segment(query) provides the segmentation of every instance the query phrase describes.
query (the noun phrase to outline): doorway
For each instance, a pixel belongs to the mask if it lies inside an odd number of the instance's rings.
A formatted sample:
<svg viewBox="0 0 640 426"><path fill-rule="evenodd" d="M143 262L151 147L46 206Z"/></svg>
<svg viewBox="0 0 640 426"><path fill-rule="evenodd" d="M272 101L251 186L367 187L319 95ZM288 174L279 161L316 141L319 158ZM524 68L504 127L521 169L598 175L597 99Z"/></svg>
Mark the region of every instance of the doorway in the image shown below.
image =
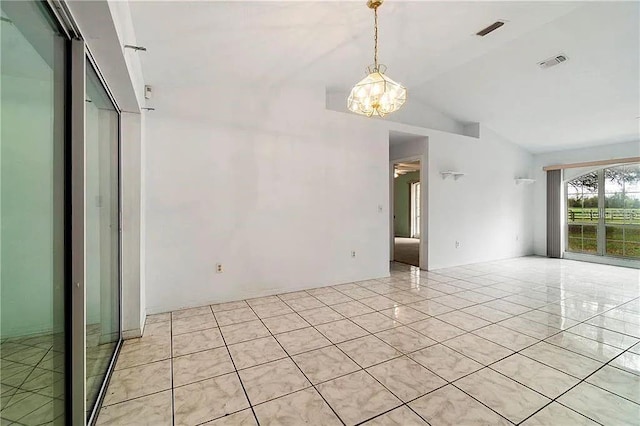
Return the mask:
<svg viewBox="0 0 640 426"><path fill-rule="evenodd" d="M393 162L393 234L393 248L392 259L397 262L420 267L421 208L421 163L419 159L412 159L404 161Z"/></svg>

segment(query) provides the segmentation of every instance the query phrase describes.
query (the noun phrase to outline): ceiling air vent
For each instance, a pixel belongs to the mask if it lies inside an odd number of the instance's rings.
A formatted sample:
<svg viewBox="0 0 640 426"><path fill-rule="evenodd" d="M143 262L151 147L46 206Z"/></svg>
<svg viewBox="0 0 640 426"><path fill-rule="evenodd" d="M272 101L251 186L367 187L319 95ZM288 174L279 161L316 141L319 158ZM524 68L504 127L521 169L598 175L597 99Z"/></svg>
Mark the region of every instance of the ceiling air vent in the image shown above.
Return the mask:
<svg viewBox="0 0 640 426"><path fill-rule="evenodd" d="M538 63L539 67L543 69L549 68L564 62L568 60L568 56L561 54L554 57L550 58Z"/></svg>
<svg viewBox="0 0 640 426"><path fill-rule="evenodd" d="M504 21L496 21L496 22L485 28L476 33L476 35L481 36L483 37L499 28L504 25Z"/></svg>

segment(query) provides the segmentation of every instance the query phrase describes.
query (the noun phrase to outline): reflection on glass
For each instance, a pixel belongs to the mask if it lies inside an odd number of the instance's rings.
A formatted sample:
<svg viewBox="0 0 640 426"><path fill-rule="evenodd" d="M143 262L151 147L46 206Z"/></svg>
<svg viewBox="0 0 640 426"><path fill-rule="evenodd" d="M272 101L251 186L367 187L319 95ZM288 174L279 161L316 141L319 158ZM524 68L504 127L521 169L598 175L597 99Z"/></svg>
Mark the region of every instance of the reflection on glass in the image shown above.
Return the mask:
<svg viewBox="0 0 640 426"><path fill-rule="evenodd" d="M14 2L2 1L0 5L0 80L1 141L0 152L1 165L0 236L1 249L0 314L0 423L21 425L64 424L65 373L64 356L64 268L65 262L64 239L64 191L65 41L43 3L30 1Z"/></svg>
<svg viewBox="0 0 640 426"><path fill-rule="evenodd" d="M607 255L636 258L640 258L640 165L634 164L621 166L604 169L605 193L605 208L606 238L605 251Z"/></svg>
<svg viewBox="0 0 640 426"><path fill-rule="evenodd" d="M594 172L579 177L568 182L567 189L567 210L568 232L568 239L567 250L572 252L596 254L598 250L597 239L598 241L598 229L599 215L598 204L599 200L598 193L598 173Z"/></svg>
<svg viewBox="0 0 640 426"><path fill-rule="evenodd" d="M119 116L90 63L87 63L87 75L85 104L86 134L86 290L86 364L87 416L90 417L99 395L100 388L104 380L120 336L119 269L119 189L118 144Z"/></svg>

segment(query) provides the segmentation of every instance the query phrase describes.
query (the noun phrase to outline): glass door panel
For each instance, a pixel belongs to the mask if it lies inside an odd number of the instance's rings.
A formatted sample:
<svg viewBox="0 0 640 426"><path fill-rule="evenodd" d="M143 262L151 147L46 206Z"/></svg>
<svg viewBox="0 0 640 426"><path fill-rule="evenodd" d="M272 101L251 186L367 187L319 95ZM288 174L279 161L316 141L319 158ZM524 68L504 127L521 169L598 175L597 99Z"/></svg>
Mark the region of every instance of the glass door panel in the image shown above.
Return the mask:
<svg viewBox="0 0 640 426"><path fill-rule="evenodd" d="M600 219L599 215L598 174L594 172L569 181L567 187L567 204L568 238L567 251L579 253L598 254L598 242L599 230L598 224Z"/></svg>
<svg viewBox="0 0 640 426"><path fill-rule="evenodd" d="M91 64L88 61L87 66L85 106L86 218L86 378L87 417L89 418L100 397L100 391L105 379L120 338L120 333L119 206L119 115Z"/></svg>
<svg viewBox="0 0 640 426"><path fill-rule="evenodd" d="M606 246L605 251L606 255L640 259L640 165L635 164L621 166L604 169L605 216L606 236Z"/></svg>
<svg viewBox="0 0 640 426"><path fill-rule="evenodd" d="M25 1L2 1L0 5L0 112L1 127L0 164L0 246L0 305L0 423L22 425L50 424L61 425L65 424L65 263L67 254L65 250L65 120L66 40L45 2Z"/></svg>

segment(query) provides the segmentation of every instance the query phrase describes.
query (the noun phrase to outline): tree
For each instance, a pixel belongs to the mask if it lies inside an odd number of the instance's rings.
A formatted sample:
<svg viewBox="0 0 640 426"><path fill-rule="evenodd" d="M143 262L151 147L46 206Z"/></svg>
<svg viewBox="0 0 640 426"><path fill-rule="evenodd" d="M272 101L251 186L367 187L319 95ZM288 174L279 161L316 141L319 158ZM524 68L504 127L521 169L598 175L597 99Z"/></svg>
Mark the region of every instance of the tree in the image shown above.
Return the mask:
<svg viewBox="0 0 640 426"><path fill-rule="evenodd" d="M633 165L629 166L608 168L604 168L604 175L605 181L611 181L616 183L621 187L625 187L624 183L629 184L640 182L640 166ZM576 190L578 199L582 199L585 191L588 192L593 192L597 191L598 183L598 172L594 171L569 181L568 184Z"/></svg>

